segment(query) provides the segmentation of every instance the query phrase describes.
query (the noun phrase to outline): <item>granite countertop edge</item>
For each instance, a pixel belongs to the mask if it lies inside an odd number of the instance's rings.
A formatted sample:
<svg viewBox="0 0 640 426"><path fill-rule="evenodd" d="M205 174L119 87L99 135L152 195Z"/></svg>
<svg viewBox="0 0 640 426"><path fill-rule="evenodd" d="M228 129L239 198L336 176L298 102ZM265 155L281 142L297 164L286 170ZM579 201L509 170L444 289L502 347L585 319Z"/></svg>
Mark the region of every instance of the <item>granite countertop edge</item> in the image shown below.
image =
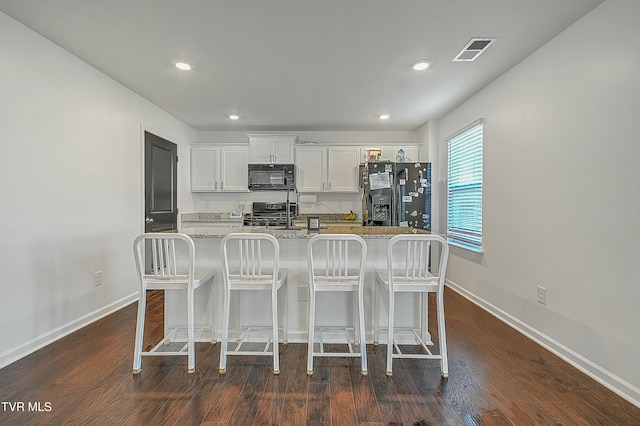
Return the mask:
<svg viewBox="0 0 640 426"><path fill-rule="evenodd" d="M231 233L243 232L252 233L267 233L273 235L279 239L309 239L313 236L318 234L318 232L312 232L305 229L290 230L267 228L263 228L247 226L241 227L204 227L184 228L179 231L193 238L222 238ZM346 229L338 231L337 233L352 233L360 236L364 239L388 239L396 235L403 233L412 234L418 232L414 232L409 228L403 228L401 232L396 231L392 232L386 231L379 227L365 227L355 226L354 229ZM325 234L333 232L329 229L325 229Z"/></svg>

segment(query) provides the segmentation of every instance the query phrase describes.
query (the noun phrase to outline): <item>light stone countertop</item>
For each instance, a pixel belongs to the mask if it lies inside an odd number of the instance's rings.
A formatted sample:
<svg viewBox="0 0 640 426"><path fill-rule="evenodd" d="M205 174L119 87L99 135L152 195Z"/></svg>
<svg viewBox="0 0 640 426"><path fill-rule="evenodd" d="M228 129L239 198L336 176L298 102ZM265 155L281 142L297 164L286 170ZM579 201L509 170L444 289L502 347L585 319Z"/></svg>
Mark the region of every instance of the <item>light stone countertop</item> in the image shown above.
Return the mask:
<svg viewBox="0 0 640 426"><path fill-rule="evenodd" d="M308 239L319 232L308 232L305 228L300 228L289 230L276 227L245 226L239 227L223 227L200 227L184 228L179 231L193 238L222 238L231 233L243 232L254 233L266 233L274 235L277 239ZM347 225L341 224L339 225L333 225L322 226L319 233L322 234L355 234L360 236L365 239L388 239L396 235L403 234L428 234L429 232L422 230L418 230L406 227L384 226L373 226Z"/></svg>
<svg viewBox="0 0 640 426"><path fill-rule="evenodd" d="M242 215L238 217L230 217L230 213L229 212L225 213L181 213L181 221L184 225L185 223L190 224L217 222L224 223L238 224L242 225L243 219ZM185 227L189 227L188 225Z"/></svg>

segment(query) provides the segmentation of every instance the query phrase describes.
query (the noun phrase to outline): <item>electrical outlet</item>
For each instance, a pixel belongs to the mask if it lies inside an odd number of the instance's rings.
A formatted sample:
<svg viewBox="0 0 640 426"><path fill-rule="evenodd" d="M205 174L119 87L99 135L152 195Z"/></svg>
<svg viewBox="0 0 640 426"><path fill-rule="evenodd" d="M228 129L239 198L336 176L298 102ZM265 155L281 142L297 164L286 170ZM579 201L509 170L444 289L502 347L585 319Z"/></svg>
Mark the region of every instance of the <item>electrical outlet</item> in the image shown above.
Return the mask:
<svg viewBox="0 0 640 426"><path fill-rule="evenodd" d="M301 302L308 302L308 288L305 286L298 286L298 301Z"/></svg>
<svg viewBox="0 0 640 426"><path fill-rule="evenodd" d="M546 288L541 286L537 286L537 302L543 305L546 305Z"/></svg>
<svg viewBox="0 0 640 426"><path fill-rule="evenodd" d="M102 285L102 271L98 271L94 272L94 286L98 286Z"/></svg>

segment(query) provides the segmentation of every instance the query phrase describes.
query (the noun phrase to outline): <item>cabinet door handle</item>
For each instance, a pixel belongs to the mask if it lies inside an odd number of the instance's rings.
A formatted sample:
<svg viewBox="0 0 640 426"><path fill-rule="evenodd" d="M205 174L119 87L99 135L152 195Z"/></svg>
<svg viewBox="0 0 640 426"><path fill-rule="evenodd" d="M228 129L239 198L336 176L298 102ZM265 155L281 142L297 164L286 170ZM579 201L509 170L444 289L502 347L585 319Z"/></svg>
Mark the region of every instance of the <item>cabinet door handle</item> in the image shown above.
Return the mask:
<svg viewBox="0 0 640 426"><path fill-rule="evenodd" d="M214 189L217 190L218 188L218 184L216 180Z"/></svg>
<svg viewBox="0 0 640 426"><path fill-rule="evenodd" d="M323 181L322 186L322 190L325 190L325 184Z"/></svg>
<svg viewBox="0 0 640 426"><path fill-rule="evenodd" d="M331 182L329 182L328 186L328 190L331 190Z"/></svg>
<svg viewBox="0 0 640 426"><path fill-rule="evenodd" d="M224 182L222 180L221 183L221 188L219 189L223 190L224 186Z"/></svg>

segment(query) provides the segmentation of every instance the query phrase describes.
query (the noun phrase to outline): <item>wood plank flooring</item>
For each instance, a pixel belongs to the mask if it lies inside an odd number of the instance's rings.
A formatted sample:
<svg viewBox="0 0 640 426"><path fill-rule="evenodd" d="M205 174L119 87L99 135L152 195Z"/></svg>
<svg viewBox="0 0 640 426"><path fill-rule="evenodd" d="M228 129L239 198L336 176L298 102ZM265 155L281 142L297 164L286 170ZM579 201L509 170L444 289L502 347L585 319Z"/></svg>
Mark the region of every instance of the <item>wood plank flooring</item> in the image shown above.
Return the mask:
<svg viewBox="0 0 640 426"><path fill-rule="evenodd" d="M450 361L448 381L440 378L438 361L425 360L395 360L393 379L385 376L385 346L368 345L369 377L361 377L358 359L351 358L321 358L315 360L313 377L305 374L306 344L290 344L281 348L281 375L271 374L271 359L267 357L229 357L226 375L218 375L219 345L197 343L196 374L186 373L186 357L145 357L140 375L131 374L136 304L131 305L0 370L0 425L70 424L75 425L137 425L160 424L199 425L363 425L640 425L640 409L626 401L452 291L444 293ZM150 293L145 347L161 335L163 292L154 292Z"/></svg>

